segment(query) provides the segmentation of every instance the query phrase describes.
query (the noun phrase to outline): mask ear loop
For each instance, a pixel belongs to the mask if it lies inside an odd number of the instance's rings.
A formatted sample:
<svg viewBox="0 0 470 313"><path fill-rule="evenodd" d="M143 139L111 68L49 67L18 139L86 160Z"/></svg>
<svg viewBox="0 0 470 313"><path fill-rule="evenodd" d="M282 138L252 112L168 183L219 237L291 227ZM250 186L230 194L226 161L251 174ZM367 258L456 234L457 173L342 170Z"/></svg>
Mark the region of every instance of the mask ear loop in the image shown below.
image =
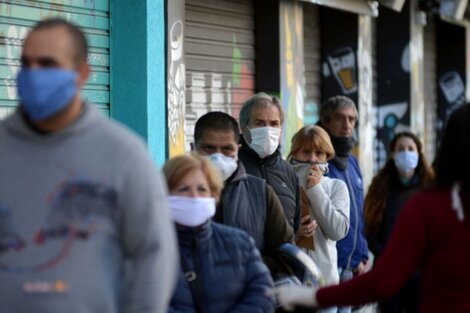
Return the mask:
<svg viewBox="0 0 470 313"><path fill-rule="evenodd" d="M459 195L461 187L459 182L455 182L453 185L451 193L452 203L452 209L456 211L457 217L458 220L462 222L464 219L464 213L463 206L461 200L460 195Z"/></svg>

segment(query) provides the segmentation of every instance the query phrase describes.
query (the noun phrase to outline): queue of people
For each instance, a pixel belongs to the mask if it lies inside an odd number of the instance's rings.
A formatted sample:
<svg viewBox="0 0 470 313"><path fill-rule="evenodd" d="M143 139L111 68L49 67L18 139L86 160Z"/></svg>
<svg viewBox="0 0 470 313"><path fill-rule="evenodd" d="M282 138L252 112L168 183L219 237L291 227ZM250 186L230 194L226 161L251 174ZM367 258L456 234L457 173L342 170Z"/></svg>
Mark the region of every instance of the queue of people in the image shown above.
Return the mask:
<svg viewBox="0 0 470 313"><path fill-rule="evenodd" d="M284 114L279 99L264 93L255 94L242 105L239 124L232 116L222 112L210 112L198 118L194 131L194 152L168 159L163 168L164 177L157 170L142 141L122 126L101 116L96 108L82 100L80 92L90 73L86 38L79 28L64 20L51 18L36 25L27 36L22 50L22 68L17 77L18 91L21 103L15 113L0 123L0 312L103 312L193 312L197 313L258 312L319 308L323 312L350 312L354 306L379 300L381 312L469 312L470 272L467 268L470 254L461 244L470 237L470 169L465 155L470 149L470 105L464 105L452 115L447 124L436 161L436 176L425 158L421 141L411 132L398 133L390 143L390 158L373 180L365 199L361 171L352 150L354 146L353 132L359 118L354 101L344 96L331 97L321 106L319 124L302 127L293 137L287 161L281 155L280 143ZM369 260L369 248L377 257L371 270L365 273Z"/></svg>

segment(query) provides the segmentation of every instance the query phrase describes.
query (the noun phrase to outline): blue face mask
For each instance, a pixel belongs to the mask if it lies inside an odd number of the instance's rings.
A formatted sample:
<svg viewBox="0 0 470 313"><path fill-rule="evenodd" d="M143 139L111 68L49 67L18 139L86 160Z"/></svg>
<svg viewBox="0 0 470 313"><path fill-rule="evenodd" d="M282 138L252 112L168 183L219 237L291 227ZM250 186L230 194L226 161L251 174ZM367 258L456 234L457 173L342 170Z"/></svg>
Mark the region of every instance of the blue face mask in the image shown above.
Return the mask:
<svg viewBox="0 0 470 313"><path fill-rule="evenodd" d="M21 106L27 115L34 121L38 121L46 119L54 115L69 104L77 93L76 81L77 77L77 72L58 68L47 69L21 69L17 76L18 94L21 102Z"/></svg>
<svg viewBox="0 0 470 313"><path fill-rule="evenodd" d="M400 151L395 153L394 158L394 162L397 168L401 171L407 173L413 170L417 167L419 159L418 153L417 152L409 151Z"/></svg>

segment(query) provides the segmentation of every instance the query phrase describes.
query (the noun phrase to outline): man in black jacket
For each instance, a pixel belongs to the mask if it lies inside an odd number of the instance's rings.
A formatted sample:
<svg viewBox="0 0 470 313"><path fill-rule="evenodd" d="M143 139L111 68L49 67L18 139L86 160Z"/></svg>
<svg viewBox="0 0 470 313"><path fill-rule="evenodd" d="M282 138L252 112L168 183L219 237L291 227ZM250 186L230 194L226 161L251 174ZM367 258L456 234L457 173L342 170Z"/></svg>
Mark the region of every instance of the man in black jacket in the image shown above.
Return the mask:
<svg viewBox="0 0 470 313"><path fill-rule="evenodd" d="M225 182L220 201L217 207L215 221L245 230L254 238L258 249L260 250L267 265L272 271L279 268L277 263L267 256L271 251L284 243L292 243L294 238L293 231L287 222L284 212L278 197L273 190L263 179L247 174L243 165L238 160L239 139L240 133L237 121L228 114L221 112L209 112L198 119L195 126L195 147L198 153L208 156L221 171Z"/></svg>
<svg viewBox="0 0 470 313"><path fill-rule="evenodd" d="M281 132L281 128L284 121L284 115L283 110L278 98L262 93L258 93L245 102L240 112L240 125L243 136L238 156L249 174L259 177L264 178L269 185L274 189L280 200L284 210L288 222L299 235L301 204L300 190L298 178L292 167L286 161L282 159L279 149L279 140ZM310 236L314 231L314 221L310 221L307 225L302 225L301 233L305 236Z"/></svg>

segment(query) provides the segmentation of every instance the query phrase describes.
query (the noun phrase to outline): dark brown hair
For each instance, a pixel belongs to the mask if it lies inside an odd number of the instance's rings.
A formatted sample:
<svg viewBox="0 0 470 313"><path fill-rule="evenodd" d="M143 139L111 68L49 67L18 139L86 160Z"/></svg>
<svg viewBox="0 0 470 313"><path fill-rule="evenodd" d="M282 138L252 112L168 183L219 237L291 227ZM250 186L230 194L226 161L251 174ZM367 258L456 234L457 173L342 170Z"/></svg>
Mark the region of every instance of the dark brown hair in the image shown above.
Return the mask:
<svg viewBox="0 0 470 313"><path fill-rule="evenodd" d="M419 175L421 187L431 186L434 181L434 173L427 161L423 153L422 143L417 136L410 132L405 131L395 135L389 145L390 156L386 163L372 181L365 198L365 231L367 236L375 234L380 230L382 223L385 209L390 196L391 187L398 178L399 174L391 154L396 151L396 146L399 139L403 137L411 138L413 140L417 147L419 158L418 164L415 172Z"/></svg>
<svg viewBox="0 0 470 313"><path fill-rule="evenodd" d="M88 45L87 40L84 34L80 28L74 24L65 20L61 18L51 18L42 21L35 25L32 30L30 34L34 32L34 31L50 29L58 27L63 27L68 33L70 37L71 42L74 46L72 50L75 52L74 59L76 63L79 63L87 60L88 50Z"/></svg>

